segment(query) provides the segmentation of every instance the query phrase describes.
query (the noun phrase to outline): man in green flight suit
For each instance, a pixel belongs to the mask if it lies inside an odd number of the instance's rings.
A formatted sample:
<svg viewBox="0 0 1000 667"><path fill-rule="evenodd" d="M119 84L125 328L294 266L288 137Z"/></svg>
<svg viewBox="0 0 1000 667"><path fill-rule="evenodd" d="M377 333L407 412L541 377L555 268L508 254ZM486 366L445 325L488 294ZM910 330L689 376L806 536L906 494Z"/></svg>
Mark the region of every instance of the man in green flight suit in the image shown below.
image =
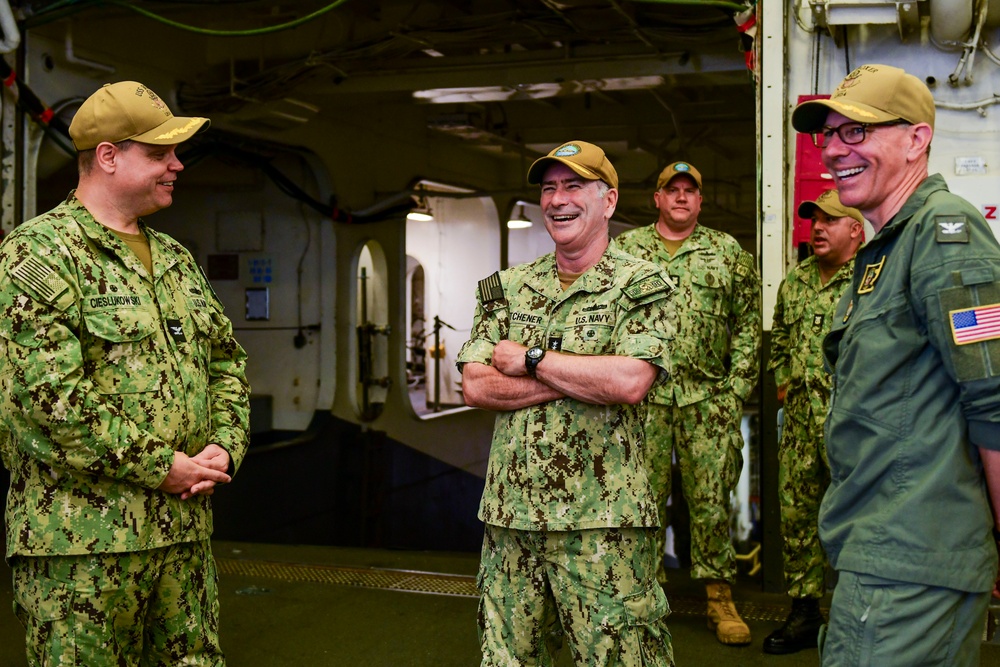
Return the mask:
<svg viewBox="0 0 1000 667"><path fill-rule="evenodd" d="M245 355L209 283L183 245L146 225L143 217L171 205L181 164L175 147L209 124L207 119L175 117L157 95L141 83L126 81L104 86L82 103L69 128L78 153L79 186L56 208L17 227L0 246L0 420L9 434L0 451L12 478L6 506L7 556L13 572L15 613L26 629L28 665L189 665L217 667L225 664L218 637L217 575L209 541L212 530L211 496L217 484L229 483L248 446L249 389L245 377Z"/></svg>
<svg viewBox="0 0 1000 667"><path fill-rule="evenodd" d="M646 427L646 462L657 497L657 508L664 516L671 489L672 458L676 454L680 468L682 488L690 510L692 578L706 580L708 622L722 644L745 645L752 641L749 630L732 603L731 584L736 578L735 552L730 533L730 496L742 471L742 408L757 382L761 337L760 282L753 258L729 235L698 224L702 200L702 179L699 171L687 162L674 162L660 173L653 198L660 212L656 223L624 232L616 239L624 251L663 267L677 287L670 353L671 380L651 391ZM659 553L658 580L666 582L662 561L666 525L662 522L656 541Z"/></svg>
<svg viewBox="0 0 1000 667"><path fill-rule="evenodd" d="M831 387L830 377L823 365L822 340L830 328L836 306L851 280L854 256L864 237L863 218L859 210L842 205L835 190L826 190L814 201L801 202L797 215L812 221L810 243L814 253L791 270L779 286L773 320L771 354L768 367L774 374L778 390L778 400L784 403L784 423L779 451L779 493L786 588L793 605L785 624L766 638L762 647L765 653L785 654L816 647L818 634L824 620L819 609L819 599L824 595L827 563L818 534L819 505L830 479L823 432Z"/></svg>
<svg viewBox="0 0 1000 667"><path fill-rule="evenodd" d="M644 400L650 387L664 376L668 366L664 319L672 286L660 268L619 251L608 235L609 221L617 206L619 177L601 147L572 140L532 163L527 182L541 185L541 208L556 251L481 280L472 332L457 358L467 404L498 411L479 516L486 524L479 578L480 594L479 625L483 667L552 665L560 636L568 640L575 663L662 667L673 664L670 636L665 623L669 608L663 590L656 582L654 537L658 514L642 460Z"/></svg>
<svg viewBox="0 0 1000 667"><path fill-rule="evenodd" d="M973 667L980 664L981 637L997 572L996 522L1000 516L1000 330L994 325L1000 315L1000 245L976 206L951 192L940 174L929 175L929 156L936 114L934 96L922 80L898 67L867 63L850 72L828 99L806 101L791 114L795 130L811 134L844 204L857 208L873 226L876 234L857 253L850 287L841 300L823 346L825 363L834 375L825 435L831 478L818 514L820 539L837 576L826 634L819 639L823 667L882 665Z"/></svg>

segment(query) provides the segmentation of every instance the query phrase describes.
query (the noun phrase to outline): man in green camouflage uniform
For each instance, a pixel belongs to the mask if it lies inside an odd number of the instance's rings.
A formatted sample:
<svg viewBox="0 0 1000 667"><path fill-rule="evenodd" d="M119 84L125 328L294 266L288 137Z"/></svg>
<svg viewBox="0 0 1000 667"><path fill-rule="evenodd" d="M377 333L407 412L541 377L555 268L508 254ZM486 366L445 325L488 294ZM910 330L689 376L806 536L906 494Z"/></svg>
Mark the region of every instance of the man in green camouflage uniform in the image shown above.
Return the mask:
<svg viewBox="0 0 1000 667"><path fill-rule="evenodd" d="M676 285L674 335L670 349L671 381L653 390L646 425L646 461L657 496L657 508L664 514L671 489L672 457L677 455L683 492L690 510L692 578L706 580L708 623L722 643L740 645L751 642L750 632L732 604L730 585L736 578L736 560L729 527L730 495L737 484L742 466L742 407L757 382L760 341L760 283L753 259L730 235L697 224L702 202L700 173L687 162L674 162L660 173L654 198L660 213L656 223L620 234L617 240L624 251L662 266ZM662 559L666 526L664 521L656 538L659 552L658 581L666 582Z"/></svg>
<svg viewBox="0 0 1000 667"><path fill-rule="evenodd" d="M822 340L829 330L839 300L851 281L854 255L863 240L863 217L857 209L843 206L835 190L827 190L814 201L804 201L799 207L798 216L812 220L810 240L814 253L793 268L779 286L773 320L771 357L767 368L774 373L779 399L784 404L784 423L779 451L779 492L786 586L793 607L784 625L766 638L762 647L765 653L785 654L816 647L819 628L824 622L817 601L824 595L827 561L818 536L819 506L830 479L823 432L832 381L823 366Z"/></svg>
<svg viewBox="0 0 1000 667"><path fill-rule="evenodd" d="M15 229L0 247L0 420L11 436L2 444L2 459L12 476L6 509L8 557L14 578L14 611L26 629L29 665L225 665L218 641L217 576L209 543L212 527L210 497L216 484L229 482L247 447L249 389L245 379L245 357L219 302L188 251L170 237L149 228L140 218L170 205L177 174L184 168L175 155L176 146L208 124L208 119L174 117L161 99L139 82L122 82L103 87L81 105L69 132L79 152L79 185L61 205Z"/></svg>
<svg viewBox="0 0 1000 667"><path fill-rule="evenodd" d="M542 185L541 203L546 227L556 246L556 252L481 280L472 335L458 356L467 404L498 411L480 516L486 525L479 579L481 596L479 623L484 666L551 665L563 637L569 642L576 665L673 665L670 636L665 623L670 607L654 575L656 508L642 460L644 397L668 367L664 319L672 286L658 267L620 252L608 236L608 223L618 200L616 172L600 147L576 140L560 146L530 166L528 182Z"/></svg>

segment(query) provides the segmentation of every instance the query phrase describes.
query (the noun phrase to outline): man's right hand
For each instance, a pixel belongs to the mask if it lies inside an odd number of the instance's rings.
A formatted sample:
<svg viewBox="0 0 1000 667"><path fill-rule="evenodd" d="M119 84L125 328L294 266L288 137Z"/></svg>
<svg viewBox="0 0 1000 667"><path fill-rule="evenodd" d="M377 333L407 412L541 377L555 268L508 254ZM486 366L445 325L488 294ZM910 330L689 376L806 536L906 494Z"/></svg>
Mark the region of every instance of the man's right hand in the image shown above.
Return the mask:
<svg viewBox="0 0 1000 667"><path fill-rule="evenodd" d="M173 462L167 476L158 489L173 494L179 494L184 501L193 495L192 490L196 485L208 481L214 483L209 488L209 494L213 485L231 482L231 477L224 472L200 464L182 452L175 451Z"/></svg>

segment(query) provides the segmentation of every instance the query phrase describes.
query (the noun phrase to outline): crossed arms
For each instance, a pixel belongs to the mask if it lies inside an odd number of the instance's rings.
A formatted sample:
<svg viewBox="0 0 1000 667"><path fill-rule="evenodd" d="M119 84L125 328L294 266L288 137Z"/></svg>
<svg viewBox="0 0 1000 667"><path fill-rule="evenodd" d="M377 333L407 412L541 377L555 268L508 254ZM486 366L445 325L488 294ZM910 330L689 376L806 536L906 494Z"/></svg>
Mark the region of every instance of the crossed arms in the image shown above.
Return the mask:
<svg viewBox="0 0 1000 667"><path fill-rule="evenodd" d="M464 397L467 405L491 410L504 411L514 410L566 397L592 404L604 405L619 404L637 404L643 399L657 377L659 369L645 360L621 356L602 355L596 356L581 356L549 350L536 368L536 378L528 377L524 362L527 346L508 340L501 340L494 348L490 365L474 362L464 364L462 371Z"/></svg>

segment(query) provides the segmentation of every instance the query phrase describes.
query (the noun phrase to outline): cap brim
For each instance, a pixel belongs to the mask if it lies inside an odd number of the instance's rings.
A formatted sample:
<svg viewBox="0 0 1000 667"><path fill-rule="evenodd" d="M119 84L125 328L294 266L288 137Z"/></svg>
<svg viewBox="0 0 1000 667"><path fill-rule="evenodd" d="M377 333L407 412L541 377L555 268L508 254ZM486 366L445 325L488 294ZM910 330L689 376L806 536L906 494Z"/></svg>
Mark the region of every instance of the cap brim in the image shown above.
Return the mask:
<svg viewBox="0 0 1000 667"><path fill-rule="evenodd" d="M602 177L595 172L580 165L562 158L553 156L543 156L535 161L529 169L527 179L529 184L540 184L548 167L550 162L558 162L567 166L580 176L589 180L602 180Z"/></svg>
<svg viewBox="0 0 1000 667"><path fill-rule="evenodd" d="M843 99L833 99L813 100L802 103L793 110L792 119L792 125L797 132L810 133L820 130L826 122L829 112L834 111L853 121L863 123L879 123L897 120L901 117L880 110L866 104L855 102L845 98Z"/></svg>
<svg viewBox="0 0 1000 667"><path fill-rule="evenodd" d="M798 209L798 214L800 218L811 219L817 209L821 210L832 219L846 218L850 218L859 222L850 211L847 206L839 208L829 204L820 203L813 201L807 201L801 203Z"/></svg>
<svg viewBox="0 0 1000 667"><path fill-rule="evenodd" d="M165 122L153 129L130 138L134 141L142 143L158 145L169 145L181 143L191 138L201 131L208 128L210 124L210 119L197 117L172 117Z"/></svg>
<svg viewBox="0 0 1000 667"><path fill-rule="evenodd" d="M814 210L819 207L814 201L805 201L800 204L798 208L798 216L807 219L811 219Z"/></svg>
<svg viewBox="0 0 1000 667"><path fill-rule="evenodd" d="M701 180L693 173L689 171L676 171L657 188L657 190L668 185L678 177L689 177L701 191L702 187Z"/></svg>

